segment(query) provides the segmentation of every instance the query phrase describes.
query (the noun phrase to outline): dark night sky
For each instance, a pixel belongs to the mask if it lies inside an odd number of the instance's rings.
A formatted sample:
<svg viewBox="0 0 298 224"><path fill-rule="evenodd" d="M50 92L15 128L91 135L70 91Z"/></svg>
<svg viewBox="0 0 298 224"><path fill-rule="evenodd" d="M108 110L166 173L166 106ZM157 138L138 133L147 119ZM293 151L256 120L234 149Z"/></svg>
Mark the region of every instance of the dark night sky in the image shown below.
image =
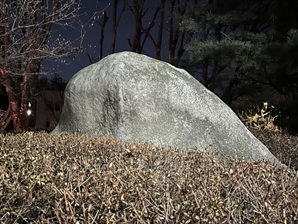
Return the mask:
<svg viewBox="0 0 298 224"><path fill-rule="evenodd" d="M45 71L49 71L53 70L65 80L69 80L76 72L90 64L87 54L88 53L94 58L98 59L99 53L100 27L96 22L92 27L90 20L94 14L99 11L98 16L104 8L109 18L105 29L104 52L104 57L108 54L111 43L112 19L112 7L113 1L109 0L83 0L81 13L82 13L81 19L83 24L87 24L85 27L86 33L83 44L85 51L79 56L79 60L73 61L66 59L67 63L66 64L57 62L52 60L45 60L43 63L43 68ZM120 51L130 50L127 39L132 38L134 30L134 22L132 13L127 8L124 12L117 31L116 52L122 52ZM57 38L59 34L61 38L74 40L79 37L80 33L73 29L69 28L65 30L60 28L52 35ZM150 10L155 10L159 1L155 0L147 0L146 6L149 10L144 20L144 26L152 17L152 13ZM143 53L150 56L154 57L154 48L148 37ZM118 13L120 13L124 1L119 1ZM163 57L166 58L166 51L164 51ZM164 33L165 39L166 37L166 33Z"/></svg>

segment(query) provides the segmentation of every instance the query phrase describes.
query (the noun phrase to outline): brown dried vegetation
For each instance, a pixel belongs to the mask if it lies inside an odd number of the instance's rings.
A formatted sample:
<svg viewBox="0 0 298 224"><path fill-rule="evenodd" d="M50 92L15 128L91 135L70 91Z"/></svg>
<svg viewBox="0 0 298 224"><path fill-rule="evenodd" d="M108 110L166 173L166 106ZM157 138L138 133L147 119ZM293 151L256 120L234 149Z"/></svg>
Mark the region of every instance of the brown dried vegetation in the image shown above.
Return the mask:
<svg viewBox="0 0 298 224"><path fill-rule="evenodd" d="M193 150L185 151L152 147L148 144L123 144L115 139L77 134L69 134L51 135L41 132L27 132L22 134L14 134L0 135L0 223L7 223L294 223L298 221L298 196L297 173L294 169L280 167L267 162L254 162L228 157L224 160L220 160L210 154Z"/></svg>

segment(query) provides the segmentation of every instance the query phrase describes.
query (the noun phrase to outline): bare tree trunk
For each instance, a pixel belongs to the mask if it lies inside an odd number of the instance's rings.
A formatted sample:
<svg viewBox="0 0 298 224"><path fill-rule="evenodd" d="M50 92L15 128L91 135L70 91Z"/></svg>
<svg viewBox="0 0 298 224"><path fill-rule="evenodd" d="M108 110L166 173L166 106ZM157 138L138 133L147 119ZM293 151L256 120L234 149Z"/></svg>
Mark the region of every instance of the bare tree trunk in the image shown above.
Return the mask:
<svg viewBox="0 0 298 224"><path fill-rule="evenodd" d="M100 49L99 56L101 60L103 57L103 47L104 37L105 27L107 22L109 18L109 16L108 18L106 12L103 12L103 20L100 22L97 23L100 25L101 29L100 39L99 43Z"/></svg>
<svg viewBox="0 0 298 224"><path fill-rule="evenodd" d="M11 117L13 124L15 130L20 130L21 128L19 110L19 106L17 98L13 91L12 82L11 77L7 74L8 60L8 49L9 45L8 26L7 16L6 14L2 14L2 16L1 20L3 23L3 27L1 27L3 31L2 48L2 56L5 60L5 64L3 64L1 70L0 70L3 82L1 83L4 85L7 95L9 103L9 107L11 110Z"/></svg>
<svg viewBox="0 0 298 224"><path fill-rule="evenodd" d="M141 53L145 45L146 39L150 38L154 46L156 59L161 59L161 47L163 39L163 33L166 29L164 25L166 6L165 8L166 0L160 0L160 6L156 8L153 18L149 23L149 25L146 29L143 25L143 19L148 9L145 10L144 8L146 0L133 0L131 6L127 0L125 2L134 16L135 24L133 39L128 39L129 45L131 47L131 51ZM183 46L186 39L185 37L186 33L180 31L179 26L174 20L174 14L184 15L184 14L189 3L189 0L183 1L183 5L179 0L171 0L170 3L169 14L167 23L168 25L168 62L175 65L175 53L177 58L181 58L184 53L184 48ZM152 33L150 33L151 29L156 25L156 18L158 15L160 13L157 30L157 36L153 37ZM180 39L178 51L176 53L176 48Z"/></svg>
<svg viewBox="0 0 298 224"><path fill-rule="evenodd" d="M174 9L177 7L178 9L178 14L182 16L184 14L189 3L189 0L185 1L183 5L182 4L179 0L178 0L177 5L177 6L175 6L177 0L171 0L170 5L170 13L168 23L169 28L168 35L168 62L173 65L177 66L177 63L174 61L175 57L177 44L179 39L181 40L181 43L177 53L177 58L181 58L184 51L183 45L184 41L185 33L180 32L179 26L177 24L175 31L174 30L174 18L173 20L174 14Z"/></svg>
<svg viewBox="0 0 298 224"><path fill-rule="evenodd" d="M166 6L165 8L166 0L161 0L160 5L157 9L153 19L149 24L153 26L145 29L146 36L145 38L149 37L152 41L154 45L156 58L161 60L161 45L163 38L163 31L167 29L168 35L168 62L178 67L178 62L185 52L184 45L194 34L189 34L185 32L180 31L179 23L174 19L174 15L178 15L183 16L185 13L190 1L189 0L183 1L183 3L179 0L171 0L169 3L168 17L167 20L168 28L165 28L164 23ZM153 27L155 23L155 19L158 12L160 12L160 17L158 25L158 31L156 41L153 37L149 32L152 27ZM179 60L174 60L176 58Z"/></svg>
<svg viewBox="0 0 298 224"><path fill-rule="evenodd" d="M9 105L5 113L5 114L0 121L0 133L2 133L6 128L12 119L11 116L11 111L10 107L11 109L10 105Z"/></svg>
<svg viewBox="0 0 298 224"><path fill-rule="evenodd" d="M219 71L220 67L218 62L217 61L213 61L213 66L212 71L210 79L209 77L207 84L208 82L207 88L213 92L214 92L215 87L215 83L214 82L220 72ZM221 41L221 36L222 24L217 24L215 28L215 41Z"/></svg>
<svg viewBox="0 0 298 224"><path fill-rule="evenodd" d="M119 0L114 0L113 7L113 23L112 40L111 47L109 53L111 54L115 52L116 41L117 31L117 25L118 27L117 20L117 8Z"/></svg>
<svg viewBox="0 0 298 224"><path fill-rule="evenodd" d="M5 88L7 95L9 103L9 106L11 110L11 117L13 124L15 130L21 130L22 127L20 123L19 104L16 96L13 91L12 86L12 84L9 76L7 75L5 70L1 70L1 73L4 79L3 84Z"/></svg>
<svg viewBox="0 0 298 224"><path fill-rule="evenodd" d="M226 104L230 106L233 100L234 95L233 88L238 84L239 80L237 77L235 78L230 79L228 86L227 86L222 95L221 100L226 103ZM236 67L235 70L237 72L239 71L240 67Z"/></svg>
<svg viewBox="0 0 298 224"><path fill-rule="evenodd" d="M112 40L111 47L109 53L111 54L115 52L116 40L117 35L117 31L120 21L122 17L122 15L126 8L126 4L124 4L122 9L118 18L117 17L117 9L119 1L120 0L114 0L113 11L113 23Z"/></svg>
<svg viewBox="0 0 298 224"><path fill-rule="evenodd" d="M202 74L204 82L205 83L203 83L205 87L208 87L208 65L209 67L208 63L208 59L204 59L204 61L203 59L201 63L202 65Z"/></svg>
<svg viewBox="0 0 298 224"><path fill-rule="evenodd" d="M126 2L134 16L135 23L135 27L134 34L132 40L132 42L129 38L129 43L132 52L142 53L142 49L141 40L143 26L142 25L142 19L145 14L146 13L143 14L144 5L146 1L147 0L133 0L132 6L131 6Z"/></svg>
<svg viewBox="0 0 298 224"><path fill-rule="evenodd" d="M170 3L170 13L168 23L169 28L168 35L168 61L171 65L173 63L174 55L174 46L175 48L173 41L173 35L174 31L173 24L174 8L176 0L171 0Z"/></svg>
<svg viewBox="0 0 298 224"><path fill-rule="evenodd" d="M165 1L167 0L161 0L160 13L160 19L158 27L157 41L155 47L156 59L161 60L161 47L163 34L165 11Z"/></svg>
<svg viewBox="0 0 298 224"><path fill-rule="evenodd" d="M221 100L226 103L226 104L230 106L233 100L233 96L234 96L233 90L234 86L238 83L238 79L236 78L234 78L230 80L228 85L225 89L223 94L222 95Z"/></svg>
<svg viewBox="0 0 298 224"><path fill-rule="evenodd" d="M22 130L26 130L27 128L27 114L28 96L28 87L29 81L30 79L28 74L26 73L27 74L23 74L23 81L21 84L21 101L20 105L19 120L20 129Z"/></svg>

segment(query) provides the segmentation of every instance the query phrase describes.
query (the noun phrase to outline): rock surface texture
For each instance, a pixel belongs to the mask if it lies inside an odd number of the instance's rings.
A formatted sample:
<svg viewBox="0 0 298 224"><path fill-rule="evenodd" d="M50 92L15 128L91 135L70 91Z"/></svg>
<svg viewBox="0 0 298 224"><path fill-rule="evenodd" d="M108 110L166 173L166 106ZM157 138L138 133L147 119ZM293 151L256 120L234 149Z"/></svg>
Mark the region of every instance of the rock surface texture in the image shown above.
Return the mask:
<svg viewBox="0 0 298 224"><path fill-rule="evenodd" d="M114 136L121 140L139 142L151 142L155 145L176 146L182 149L193 148L248 158L254 160L269 160L273 162L280 163L263 144L251 134L238 118L235 113L214 94L207 89L188 73L169 64L140 54L129 52L123 52L110 55L98 62L83 69L73 76L66 87L64 107L59 123L52 133L65 131L98 134L106 136Z"/></svg>

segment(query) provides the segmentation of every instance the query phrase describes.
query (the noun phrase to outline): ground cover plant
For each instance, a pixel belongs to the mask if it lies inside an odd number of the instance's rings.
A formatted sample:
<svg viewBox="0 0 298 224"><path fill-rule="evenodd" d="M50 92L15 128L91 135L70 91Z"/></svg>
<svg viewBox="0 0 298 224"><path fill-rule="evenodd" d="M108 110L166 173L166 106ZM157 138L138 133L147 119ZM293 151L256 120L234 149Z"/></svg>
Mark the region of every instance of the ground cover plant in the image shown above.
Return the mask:
<svg viewBox="0 0 298 224"><path fill-rule="evenodd" d="M0 223L7 223L294 223L298 221L298 192L296 164L292 163L292 168L283 168L268 162L256 162L246 161L240 158L227 157L222 161L213 155L195 150L184 151L154 147L147 144L122 143L113 138L63 133L54 136L43 132L24 132L26 133L0 135ZM297 145L297 138L293 137L291 146L288 151L294 152L292 145ZM287 163L289 157L281 156L282 163ZM271 140L281 140L282 134L279 138L270 136ZM289 145L289 141L280 147ZM273 152L277 157L279 152Z"/></svg>

